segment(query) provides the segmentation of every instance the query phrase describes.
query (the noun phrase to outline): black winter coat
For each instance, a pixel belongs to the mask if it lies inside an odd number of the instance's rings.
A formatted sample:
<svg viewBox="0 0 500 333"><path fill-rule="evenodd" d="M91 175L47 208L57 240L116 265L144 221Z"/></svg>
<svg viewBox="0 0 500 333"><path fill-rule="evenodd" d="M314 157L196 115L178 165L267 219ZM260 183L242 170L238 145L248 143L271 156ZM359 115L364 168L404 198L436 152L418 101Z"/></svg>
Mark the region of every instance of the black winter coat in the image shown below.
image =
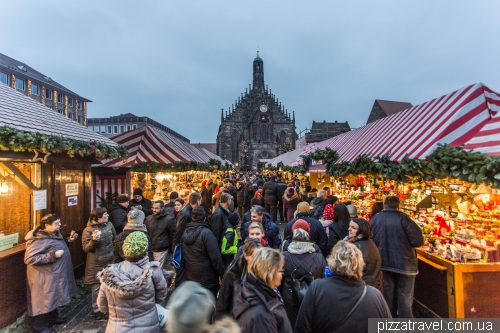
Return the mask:
<svg viewBox="0 0 500 333"><path fill-rule="evenodd" d="M315 205L315 209L311 212L310 216L316 219L319 219L323 217L323 215L325 207L324 200L323 200L320 198L315 198L311 200L311 204L313 204Z"/></svg>
<svg viewBox="0 0 500 333"><path fill-rule="evenodd" d="M200 193L202 198L201 205L204 209L206 214L210 214L211 213L212 201L212 195L210 195L210 191L208 190L206 186L202 186L201 193Z"/></svg>
<svg viewBox="0 0 500 333"><path fill-rule="evenodd" d="M358 281L342 276L335 275L331 277L315 280L308 290L302 302L294 329L293 333L347 333L368 332L368 318L392 318L387 305L380 291L370 286L366 286L366 293L363 299L357 307L339 327L340 322L346 317L362 295L364 290L365 284L363 280Z"/></svg>
<svg viewBox="0 0 500 333"><path fill-rule="evenodd" d="M276 249L279 249L282 242L281 235L279 229L276 224L272 222L267 212L264 216L262 224L264 228L266 238L268 242L269 247ZM250 225L251 221L245 223L243 228L241 230L241 236L244 241L248 236L248 226Z"/></svg>
<svg viewBox="0 0 500 333"><path fill-rule="evenodd" d="M117 203L114 203L110 206L109 206L107 211L109 215L108 221L112 223L115 229L117 235L123 231L123 229L127 223L128 219L127 218L127 214L128 210L124 207Z"/></svg>
<svg viewBox="0 0 500 333"><path fill-rule="evenodd" d="M297 315L301 304L294 303L292 295L292 272L295 278L299 279L310 272L312 273L314 280L322 278L324 269L327 264L324 256L320 253L310 252L315 250L312 243L294 241L290 245L287 251L283 252L283 256L285 257L284 274L281 287L282 291L282 295L287 315L292 326L294 326L296 321ZM304 252L308 250L309 252Z"/></svg>
<svg viewBox="0 0 500 333"><path fill-rule="evenodd" d="M308 213L304 212L299 212L294 220L290 221L285 228L284 233L284 239L291 239L293 234L292 229L293 224L299 219L302 219L309 223L310 227L310 231L309 233L310 239L318 245L324 255L327 256L328 238L322 224L319 220L309 217Z"/></svg>
<svg viewBox="0 0 500 333"><path fill-rule="evenodd" d="M261 280L248 273L246 279L240 283L234 284L233 314L239 325L243 333L260 333L264 332L281 333L288 333L292 332L292 328L290 324L283 304L275 292Z"/></svg>
<svg viewBox="0 0 500 333"><path fill-rule="evenodd" d="M285 183L281 182L277 183L277 189L278 201L281 202L283 201L283 197L285 194L287 189L287 185Z"/></svg>
<svg viewBox="0 0 500 333"><path fill-rule="evenodd" d="M418 274L418 262L415 248L423 245L423 237L422 232L418 225L409 217L405 214L397 210L392 210L386 209L374 216L370 223L372 227L373 235L372 239L378 247L382 262L381 269L401 274L414 275Z"/></svg>
<svg viewBox="0 0 500 333"><path fill-rule="evenodd" d="M246 205L250 204L249 203L248 196L248 191L246 187L243 186L236 190L236 202L238 207L250 207Z"/></svg>
<svg viewBox="0 0 500 333"><path fill-rule="evenodd" d="M356 240L353 244L361 250L365 264L363 271L363 279L367 285L373 286L382 292L383 291L381 282L380 278L381 264L381 259L380 254L377 247L374 242L370 239L365 240L361 239L362 240Z"/></svg>
<svg viewBox="0 0 500 333"><path fill-rule="evenodd" d="M279 200L278 191L278 183L273 181L269 181L264 184L262 191L263 201L264 204L273 205L277 204Z"/></svg>
<svg viewBox="0 0 500 333"><path fill-rule="evenodd" d="M265 183L264 179L263 178L259 178L255 181L257 182L257 186L261 186L263 187Z"/></svg>
<svg viewBox="0 0 500 333"><path fill-rule="evenodd" d="M214 213L211 217L210 222L211 229L216 239L220 250L221 247L223 234L228 220L229 214L229 212L219 204L217 208L215 209Z"/></svg>
<svg viewBox="0 0 500 333"><path fill-rule="evenodd" d="M330 254L332 249L336 245L338 241L343 240L348 234L349 220L344 220L346 221L340 221L334 222L331 224L329 226L328 246L327 253Z"/></svg>
<svg viewBox="0 0 500 333"><path fill-rule="evenodd" d="M159 215L151 215L146 218L145 223L148 233L151 238L152 246L152 250L155 252L161 252L169 250L173 253L174 246L172 240L173 236L175 232L175 224L176 222L174 216L171 214L173 210L172 208L164 208Z"/></svg>
<svg viewBox="0 0 500 333"><path fill-rule="evenodd" d="M176 225L174 239L174 246L180 243L186 228L187 223L192 221L191 217L192 207L189 203L178 213L176 220Z"/></svg>
<svg viewBox="0 0 500 333"><path fill-rule="evenodd" d="M222 278L224 274L224 267L219 247L215 238L207 222L203 221L192 221L187 224L186 229L182 238L183 247L184 266L187 280L198 282L205 288L210 289L219 286L219 278Z"/></svg>
<svg viewBox="0 0 500 333"><path fill-rule="evenodd" d="M228 268L223 278L220 290L219 291L216 303L216 320L220 319L226 315L232 316L233 300L234 283L239 280L242 280L246 274L247 270L247 260L241 255L236 258Z"/></svg>
<svg viewBox="0 0 500 333"><path fill-rule="evenodd" d="M141 201L138 202L134 199L130 200L129 205L129 209L132 209L132 207L140 205L141 207L142 205L142 210L146 216L152 215L152 201L144 197L142 197Z"/></svg>

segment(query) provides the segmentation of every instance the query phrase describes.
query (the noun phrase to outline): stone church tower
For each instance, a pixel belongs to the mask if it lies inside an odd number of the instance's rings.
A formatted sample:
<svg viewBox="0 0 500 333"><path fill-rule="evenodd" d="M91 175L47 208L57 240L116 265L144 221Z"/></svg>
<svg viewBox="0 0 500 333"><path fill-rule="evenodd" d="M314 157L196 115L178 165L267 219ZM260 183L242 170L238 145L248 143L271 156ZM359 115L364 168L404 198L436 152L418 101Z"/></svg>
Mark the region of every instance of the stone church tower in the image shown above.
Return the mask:
<svg viewBox="0 0 500 333"><path fill-rule="evenodd" d="M264 83L264 64L257 51L257 56L253 62L253 84L239 97L228 111L221 110L221 123L217 137L217 154L223 158L239 164L242 170L251 170L252 166L256 167L260 160L273 158L280 154L286 139L290 138L294 149L297 136L295 129L295 111L292 117L271 91Z"/></svg>

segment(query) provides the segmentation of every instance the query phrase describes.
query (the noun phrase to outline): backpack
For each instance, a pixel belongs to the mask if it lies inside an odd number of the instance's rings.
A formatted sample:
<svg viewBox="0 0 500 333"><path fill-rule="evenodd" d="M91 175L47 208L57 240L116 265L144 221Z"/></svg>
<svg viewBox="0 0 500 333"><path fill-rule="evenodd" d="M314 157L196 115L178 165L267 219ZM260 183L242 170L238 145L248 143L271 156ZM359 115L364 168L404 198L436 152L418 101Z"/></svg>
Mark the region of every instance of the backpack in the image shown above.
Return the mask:
<svg viewBox="0 0 500 333"><path fill-rule="evenodd" d="M312 272L313 264L314 266L314 260L311 266L311 268L309 272L300 277L295 276L297 269L294 269L291 274L287 278L287 282L290 288L293 304L300 305L314 279ZM289 252L287 258L289 258L292 264L292 267L296 267L293 261L293 257Z"/></svg>
<svg viewBox="0 0 500 333"><path fill-rule="evenodd" d="M221 254L226 255L236 255L238 250L238 239L235 228L231 226L226 228L223 235L222 240L221 250Z"/></svg>

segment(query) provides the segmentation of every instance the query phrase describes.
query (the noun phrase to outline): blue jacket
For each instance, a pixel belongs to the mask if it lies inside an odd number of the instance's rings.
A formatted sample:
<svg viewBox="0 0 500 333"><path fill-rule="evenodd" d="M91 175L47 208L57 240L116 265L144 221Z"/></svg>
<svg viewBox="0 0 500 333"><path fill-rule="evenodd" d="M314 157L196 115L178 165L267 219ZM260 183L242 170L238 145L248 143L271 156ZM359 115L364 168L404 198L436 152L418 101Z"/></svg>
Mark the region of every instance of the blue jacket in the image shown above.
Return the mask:
<svg viewBox="0 0 500 333"><path fill-rule="evenodd" d="M265 236L268 242L270 247L274 249L279 249L282 241L279 229L275 223L271 221L269 214L265 213L262 224L264 228L265 232ZM249 221L244 224L244 226L241 230L241 235L243 240L248 237L248 227L252 221Z"/></svg>
<svg viewBox="0 0 500 333"><path fill-rule="evenodd" d="M423 245L423 236L420 227L409 217L405 214L397 210L386 209L375 215L370 222L372 229L373 235L372 239L378 247L382 261L381 270L391 271L395 273L410 275L414 275L418 274L418 261L415 248Z"/></svg>

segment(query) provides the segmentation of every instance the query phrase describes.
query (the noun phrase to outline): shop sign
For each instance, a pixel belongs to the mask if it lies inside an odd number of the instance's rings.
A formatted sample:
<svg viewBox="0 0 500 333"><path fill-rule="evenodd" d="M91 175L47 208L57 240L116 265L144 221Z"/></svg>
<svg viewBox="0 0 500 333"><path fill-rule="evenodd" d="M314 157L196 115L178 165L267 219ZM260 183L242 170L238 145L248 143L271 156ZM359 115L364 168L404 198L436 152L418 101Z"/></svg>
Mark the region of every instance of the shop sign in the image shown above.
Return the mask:
<svg viewBox="0 0 500 333"><path fill-rule="evenodd" d="M6 250L18 245L19 233L9 235L0 237L0 251Z"/></svg>
<svg viewBox="0 0 500 333"><path fill-rule="evenodd" d="M311 165L323 165L323 163L324 165L323 160L311 160Z"/></svg>
<svg viewBox="0 0 500 333"><path fill-rule="evenodd" d="M46 209L47 207L47 190L37 190L32 192L35 194L33 195L34 199L34 210L39 210Z"/></svg>
<svg viewBox="0 0 500 333"><path fill-rule="evenodd" d="M66 195L64 196L71 196L78 195L78 183L70 183L65 185L66 191Z"/></svg>
<svg viewBox="0 0 500 333"><path fill-rule="evenodd" d="M68 197L68 206L75 206L77 205L78 197L76 196L71 196L73 197Z"/></svg>

